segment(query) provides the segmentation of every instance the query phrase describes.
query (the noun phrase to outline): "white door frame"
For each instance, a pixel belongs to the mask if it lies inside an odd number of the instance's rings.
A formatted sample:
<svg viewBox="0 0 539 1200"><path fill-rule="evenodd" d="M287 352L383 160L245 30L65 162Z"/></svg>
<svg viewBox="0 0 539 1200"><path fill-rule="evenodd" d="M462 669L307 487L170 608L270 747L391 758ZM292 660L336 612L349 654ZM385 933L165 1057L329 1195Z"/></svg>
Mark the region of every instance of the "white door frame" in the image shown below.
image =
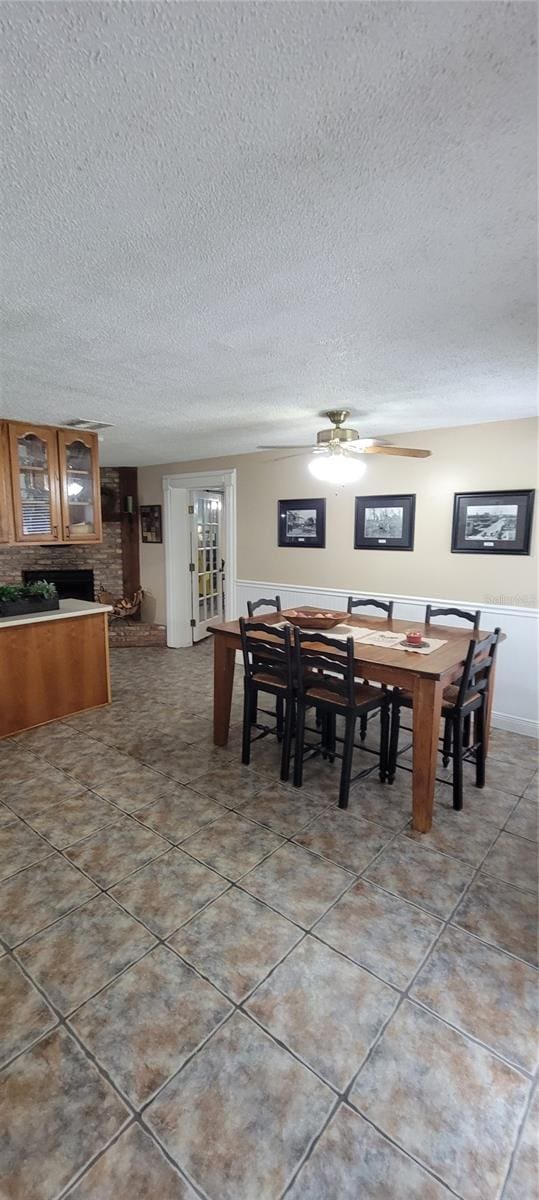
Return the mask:
<svg viewBox="0 0 539 1200"><path fill-rule="evenodd" d="M224 471L213 470L163 476L164 507L164 535L166 592L167 645L171 647L184 647L192 644L191 625L191 579L188 567L191 560L189 506L189 492L194 489L224 489L225 549L225 619L230 620L236 617L236 554L237 540L236 517L236 469Z"/></svg>

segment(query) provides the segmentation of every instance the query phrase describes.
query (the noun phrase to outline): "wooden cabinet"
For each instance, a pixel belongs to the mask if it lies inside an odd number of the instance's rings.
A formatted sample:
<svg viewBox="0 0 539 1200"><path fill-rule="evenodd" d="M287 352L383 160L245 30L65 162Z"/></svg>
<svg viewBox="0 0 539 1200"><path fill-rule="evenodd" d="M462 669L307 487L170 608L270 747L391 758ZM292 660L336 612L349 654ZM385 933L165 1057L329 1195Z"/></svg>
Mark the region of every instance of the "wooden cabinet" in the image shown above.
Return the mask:
<svg viewBox="0 0 539 1200"><path fill-rule="evenodd" d="M60 429L58 435L60 478L62 491L61 499L63 535L65 540L72 542L91 542L100 541L102 537L99 474L96 435L85 431L75 431Z"/></svg>
<svg viewBox="0 0 539 1200"><path fill-rule="evenodd" d="M97 542L102 540L97 436L90 432L29 425L19 422L4 422L4 438L0 440L0 542L47 544L63 544Z"/></svg>

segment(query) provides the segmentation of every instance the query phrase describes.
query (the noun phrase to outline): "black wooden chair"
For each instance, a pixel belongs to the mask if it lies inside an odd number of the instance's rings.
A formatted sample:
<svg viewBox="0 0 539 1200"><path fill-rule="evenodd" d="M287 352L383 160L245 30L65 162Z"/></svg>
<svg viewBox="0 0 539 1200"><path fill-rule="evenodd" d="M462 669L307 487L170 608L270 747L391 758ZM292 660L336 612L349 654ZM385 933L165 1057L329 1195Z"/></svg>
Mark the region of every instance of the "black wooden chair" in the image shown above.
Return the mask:
<svg viewBox="0 0 539 1200"><path fill-rule="evenodd" d="M497 627L494 632L480 641L474 639L470 641L462 675L458 682L445 688L443 695L442 712L446 730L451 729L449 741L453 748L449 755L453 760L453 808L460 811L463 806L463 761L475 761L476 786L481 789L485 783L486 733L487 709L491 676L501 630ZM388 772L389 784L395 779L400 711L403 693L399 693L399 689L394 689L392 705L392 717ZM464 744L464 726L467 721L471 723L472 713L474 717L474 743L467 748ZM445 730L442 752L444 764L448 753Z"/></svg>
<svg viewBox="0 0 539 1200"><path fill-rule="evenodd" d="M347 612L351 615L356 608L374 607L383 611L386 615L389 621L393 615L394 602L379 601L373 598L356 598L348 596Z"/></svg>
<svg viewBox="0 0 539 1200"><path fill-rule="evenodd" d="M481 610L472 611L459 609L454 607L434 607L430 604L427 604L425 612L425 623L427 626L431 624L432 618L452 616L471 623L475 631L479 631L481 616Z"/></svg>
<svg viewBox="0 0 539 1200"><path fill-rule="evenodd" d="M282 612L281 605L281 600L279 594L273 598L262 598L253 601L247 600L247 607L248 615L251 620L254 616L256 611L261 608L274 610L278 613ZM284 724L284 711L282 699L278 698L276 703L277 730L279 741L282 737ZM257 707L254 699L251 715L251 722L256 725L257 717Z"/></svg>
<svg viewBox="0 0 539 1200"><path fill-rule="evenodd" d="M470 611L452 607L434 607L430 604L427 604L425 612L425 625L429 626L434 618L452 616L472 624L475 631L479 631L481 616L481 610ZM450 758L451 742L451 726L449 723L446 727L446 734L447 750L444 756L443 766L447 766ZM471 725L470 718L467 718L464 724L463 739L464 737L464 746L468 747L470 743Z"/></svg>
<svg viewBox="0 0 539 1200"><path fill-rule="evenodd" d="M434 607L428 603L425 612L425 625L430 627L433 618L452 616L469 623L473 625L474 630L479 630L481 615L481 610L470 611L452 607ZM390 763L394 761L397 752L395 748L398 744L398 737L401 726L400 713L398 722L394 721L395 705L412 710L413 704L411 695L403 690L394 697L394 703L392 709L392 725L390 739ZM443 766L447 767L451 757L451 748L452 726L451 722L446 722L444 726L443 747ZM463 744L466 748L470 745L471 727L470 717L464 721L463 738ZM390 769L390 782L394 782L391 776ZM408 732L413 732L407 726Z"/></svg>
<svg viewBox="0 0 539 1200"><path fill-rule="evenodd" d="M374 607L381 610L385 613L388 620L391 620L393 616L394 601L382 601L372 598L355 598L349 595L347 605L347 613L352 614L357 608ZM360 719L360 736L362 741L366 739L367 731L368 716L365 716ZM362 681L367 684L369 681L365 679Z"/></svg>
<svg viewBox="0 0 539 1200"><path fill-rule="evenodd" d="M240 627L244 667L244 698L242 752L242 761L246 766L250 764L251 742L274 732L282 742L280 778L285 782L289 778L291 750L295 713L294 661L290 631L290 627L278 628L258 622L248 622L240 616ZM276 697L276 723L274 727L263 725L258 722L259 711L270 717L274 714L258 707L259 693ZM259 732L252 738L253 727ZM253 711L257 714L253 722Z"/></svg>
<svg viewBox="0 0 539 1200"><path fill-rule="evenodd" d="M295 629L296 720L296 736L294 770L294 786L302 786L306 710L313 707L322 724L322 745L332 759L337 757L342 759L339 795L339 808L347 808L348 804L355 736L356 721L376 710L380 710L380 726L379 776L382 781L386 780L388 760L389 710L390 698L388 692L359 682L355 679L354 639L350 636L345 642L319 633L303 633ZM345 739L337 739L335 731L335 717L340 714L345 720ZM336 745L339 740L343 740L343 754L337 752ZM316 677L320 671L324 677ZM329 677L323 672L332 672Z"/></svg>
<svg viewBox="0 0 539 1200"><path fill-rule="evenodd" d="M255 601L247 601L247 609L249 618L252 618L257 610L262 607L272 609L279 613L282 611L280 598L278 594L275 598L261 598Z"/></svg>

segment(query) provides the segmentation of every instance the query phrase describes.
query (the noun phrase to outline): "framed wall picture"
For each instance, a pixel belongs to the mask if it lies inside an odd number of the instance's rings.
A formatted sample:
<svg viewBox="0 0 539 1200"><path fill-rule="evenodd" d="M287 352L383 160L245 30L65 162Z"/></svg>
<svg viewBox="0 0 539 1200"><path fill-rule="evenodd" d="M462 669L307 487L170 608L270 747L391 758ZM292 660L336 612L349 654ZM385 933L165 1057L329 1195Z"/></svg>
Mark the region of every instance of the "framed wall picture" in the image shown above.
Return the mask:
<svg viewBox="0 0 539 1200"><path fill-rule="evenodd" d="M455 493L453 518L451 552L456 553L529 555L534 497L535 493L533 489L484 492Z"/></svg>
<svg viewBox="0 0 539 1200"><path fill-rule="evenodd" d="M325 548L325 498L284 500L278 500L278 545L282 547Z"/></svg>
<svg viewBox="0 0 539 1200"><path fill-rule="evenodd" d="M355 549L412 551L414 542L415 505L415 494L406 495L355 496L355 528L354 545Z"/></svg>
<svg viewBox="0 0 539 1200"><path fill-rule="evenodd" d="M143 543L162 543L162 510L161 505L140 505L141 533Z"/></svg>

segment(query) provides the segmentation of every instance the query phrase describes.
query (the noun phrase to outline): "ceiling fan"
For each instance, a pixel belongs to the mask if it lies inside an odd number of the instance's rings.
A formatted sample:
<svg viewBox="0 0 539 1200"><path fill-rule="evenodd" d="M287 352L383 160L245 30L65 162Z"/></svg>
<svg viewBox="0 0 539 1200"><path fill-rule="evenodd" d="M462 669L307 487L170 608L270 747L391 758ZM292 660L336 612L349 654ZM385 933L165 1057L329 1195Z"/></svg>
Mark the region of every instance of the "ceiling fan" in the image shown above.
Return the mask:
<svg viewBox="0 0 539 1200"><path fill-rule="evenodd" d="M314 456L309 465L309 469L314 476L321 480L334 483L352 482L360 478L365 469L365 464L362 460L362 456L368 454L379 454L420 458L425 458L431 456L431 451L427 450L396 446L378 439L362 438L357 430L343 425L350 414L348 410L330 410L324 414L331 423L331 428L318 431L316 444L303 446L293 445L259 445L258 450L285 450L296 451L297 455L311 452ZM287 454L281 457L286 458L296 456Z"/></svg>

